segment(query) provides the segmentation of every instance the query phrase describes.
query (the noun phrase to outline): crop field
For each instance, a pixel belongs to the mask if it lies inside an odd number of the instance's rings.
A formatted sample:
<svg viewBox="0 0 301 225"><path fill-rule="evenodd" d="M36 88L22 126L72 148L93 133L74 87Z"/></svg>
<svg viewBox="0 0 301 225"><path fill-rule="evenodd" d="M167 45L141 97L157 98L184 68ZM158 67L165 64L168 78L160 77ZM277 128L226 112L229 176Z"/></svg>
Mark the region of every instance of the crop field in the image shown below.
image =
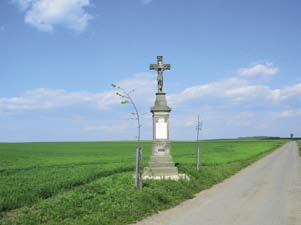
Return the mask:
<svg viewBox="0 0 301 225"><path fill-rule="evenodd" d="M172 142L172 154L175 162L180 172L189 175L191 181L145 181L143 190L135 190L133 176L135 161L135 142L87 142L53 143L0 143L0 224L97 224L104 225L132 223L160 210L172 207L184 200L191 198L200 191L206 189L232 175L283 144L288 140L250 139L234 139L232 140L222 140L204 141L200 142L201 150L201 170L197 172L195 168L195 156L196 142ZM142 143L144 151L144 164L146 167L150 156L151 142L147 141Z"/></svg>

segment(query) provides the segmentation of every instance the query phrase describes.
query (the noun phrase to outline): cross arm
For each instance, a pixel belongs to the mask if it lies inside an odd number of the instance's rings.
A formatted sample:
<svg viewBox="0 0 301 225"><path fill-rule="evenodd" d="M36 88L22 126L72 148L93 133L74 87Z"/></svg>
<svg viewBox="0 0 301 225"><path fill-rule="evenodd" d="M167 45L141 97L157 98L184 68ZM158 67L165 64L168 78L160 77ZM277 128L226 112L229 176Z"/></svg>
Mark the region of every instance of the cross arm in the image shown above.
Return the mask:
<svg viewBox="0 0 301 225"><path fill-rule="evenodd" d="M150 64L150 70L158 70L158 65L156 64Z"/></svg>
<svg viewBox="0 0 301 225"><path fill-rule="evenodd" d="M171 67L170 64L163 64L163 69L166 70L170 70Z"/></svg>

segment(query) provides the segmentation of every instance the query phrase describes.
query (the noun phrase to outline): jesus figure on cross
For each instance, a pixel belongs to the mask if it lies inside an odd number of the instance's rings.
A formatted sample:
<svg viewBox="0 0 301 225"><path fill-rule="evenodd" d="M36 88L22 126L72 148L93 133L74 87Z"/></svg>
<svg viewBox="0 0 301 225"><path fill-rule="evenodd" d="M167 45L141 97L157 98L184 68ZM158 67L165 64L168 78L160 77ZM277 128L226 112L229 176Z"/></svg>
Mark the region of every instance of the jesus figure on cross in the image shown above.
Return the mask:
<svg viewBox="0 0 301 225"><path fill-rule="evenodd" d="M170 64L163 64L162 56L157 56L157 64L151 64L150 66L150 70L156 70L158 74L157 80L158 82L158 92L161 93L163 92L163 71L166 70L170 70Z"/></svg>

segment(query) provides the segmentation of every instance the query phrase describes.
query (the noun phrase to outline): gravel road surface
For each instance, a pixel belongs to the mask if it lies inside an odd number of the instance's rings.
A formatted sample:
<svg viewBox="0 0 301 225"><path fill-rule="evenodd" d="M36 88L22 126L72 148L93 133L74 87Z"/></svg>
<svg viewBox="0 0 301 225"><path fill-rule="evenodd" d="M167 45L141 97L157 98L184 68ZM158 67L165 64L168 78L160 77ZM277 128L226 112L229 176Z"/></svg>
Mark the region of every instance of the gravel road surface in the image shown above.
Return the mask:
<svg viewBox="0 0 301 225"><path fill-rule="evenodd" d="M188 200L174 208L159 213L149 217L137 223L136 225L301 225L301 160L298 156L297 144L294 142L290 142L272 153L256 162L225 181L209 189L199 193L194 199Z"/></svg>

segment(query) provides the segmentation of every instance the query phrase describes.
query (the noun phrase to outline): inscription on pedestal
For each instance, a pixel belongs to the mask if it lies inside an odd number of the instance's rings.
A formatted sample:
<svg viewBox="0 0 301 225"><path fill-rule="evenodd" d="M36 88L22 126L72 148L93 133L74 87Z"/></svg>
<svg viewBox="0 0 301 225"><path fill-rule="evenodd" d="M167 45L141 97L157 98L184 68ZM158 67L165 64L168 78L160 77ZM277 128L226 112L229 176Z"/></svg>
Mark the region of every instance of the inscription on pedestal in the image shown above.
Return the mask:
<svg viewBox="0 0 301 225"><path fill-rule="evenodd" d="M164 120L164 118L160 118L156 124L156 139L167 139L167 124Z"/></svg>

